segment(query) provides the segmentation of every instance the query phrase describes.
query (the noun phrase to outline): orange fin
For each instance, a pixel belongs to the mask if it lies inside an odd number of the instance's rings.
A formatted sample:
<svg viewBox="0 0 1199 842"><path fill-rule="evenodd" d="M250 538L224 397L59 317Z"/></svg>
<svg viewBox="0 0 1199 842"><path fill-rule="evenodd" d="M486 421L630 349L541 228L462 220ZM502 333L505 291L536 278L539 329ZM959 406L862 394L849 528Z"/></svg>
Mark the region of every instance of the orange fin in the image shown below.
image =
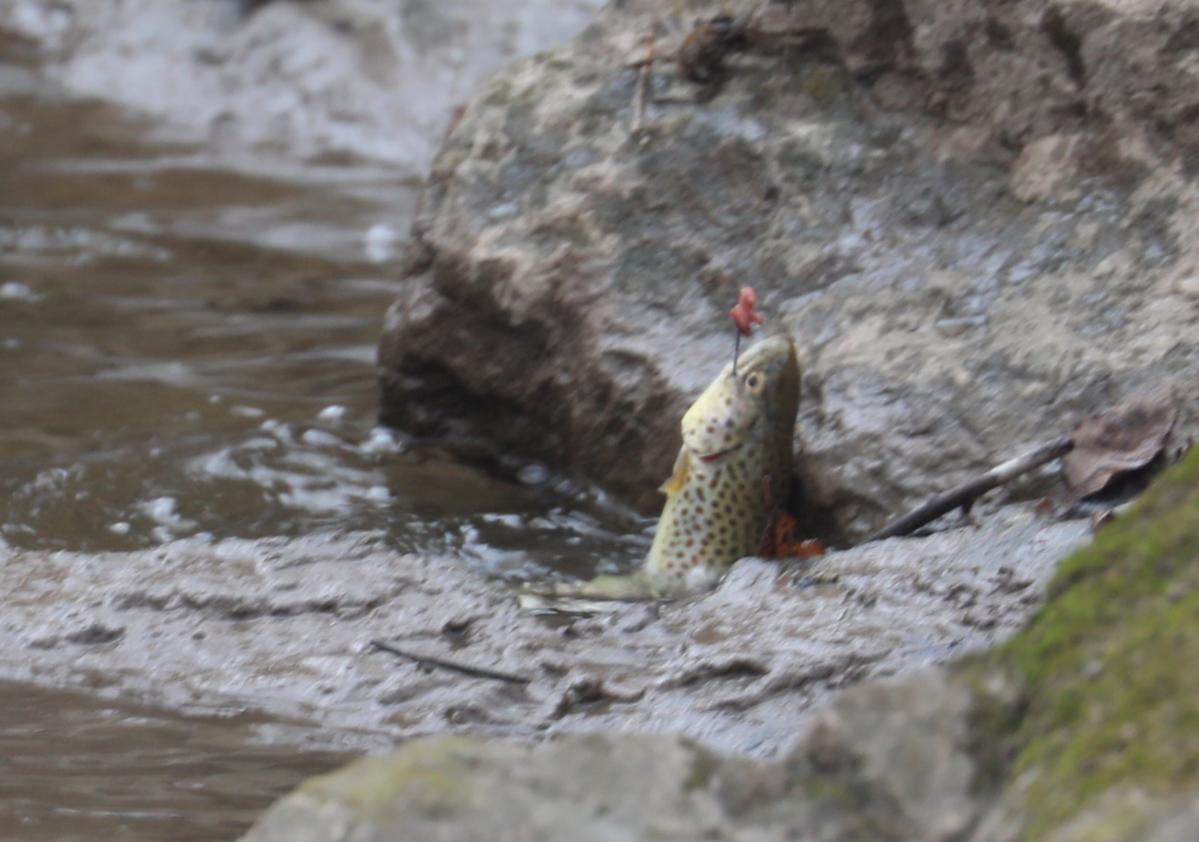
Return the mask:
<svg viewBox="0 0 1199 842"><path fill-rule="evenodd" d="M774 515L761 544L759 555L768 558L812 558L824 555L826 550L822 542L811 539L800 540L796 535L797 523L794 517L784 510L779 510Z"/></svg>
<svg viewBox="0 0 1199 842"><path fill-rule="evenodd" d="M689 474L689 458L686 447L681 447L676 458L672 474L659 488L662 493L670 496L678 493L683 487Z"/></svg>

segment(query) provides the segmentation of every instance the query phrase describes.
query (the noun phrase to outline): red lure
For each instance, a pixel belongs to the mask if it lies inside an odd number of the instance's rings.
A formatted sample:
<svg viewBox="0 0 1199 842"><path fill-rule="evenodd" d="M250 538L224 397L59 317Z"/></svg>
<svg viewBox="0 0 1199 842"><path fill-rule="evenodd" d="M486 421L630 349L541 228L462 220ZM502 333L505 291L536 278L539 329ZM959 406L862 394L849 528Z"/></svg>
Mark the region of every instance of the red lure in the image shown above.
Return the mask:
<svg viewBox="0 0 1199 842"><path fill-rule="evenodd" d="M757 302L757 293L752 287L746 286L741 288L737 304L731 309L729 314L737 325L740 335L746 337L750 336L753 324L764 324L765 320L764 316L756 310Z"/></svg>

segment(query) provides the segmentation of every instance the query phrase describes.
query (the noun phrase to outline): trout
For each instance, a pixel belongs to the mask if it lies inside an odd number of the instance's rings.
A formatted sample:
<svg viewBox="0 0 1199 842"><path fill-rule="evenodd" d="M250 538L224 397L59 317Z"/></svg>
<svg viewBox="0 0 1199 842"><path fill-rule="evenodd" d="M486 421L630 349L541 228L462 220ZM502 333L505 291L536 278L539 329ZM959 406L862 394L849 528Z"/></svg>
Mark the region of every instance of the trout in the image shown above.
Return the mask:
<svg viewBox="0 0 1199 842"><path fill-rule="evenodd" d="M686 412L681 420L682 442L671 477L660 488L667 498L644 566L632 574L601 576L580 585L558 586L551 591L553 596L592 597L602 599L628 599L682 596L713 587L737 559L758 553L774 515L784 506L790 486L793 436L798 407L799 369L794 345L786 335L766 338L742 354L735 369L729 363Z"/></svg>

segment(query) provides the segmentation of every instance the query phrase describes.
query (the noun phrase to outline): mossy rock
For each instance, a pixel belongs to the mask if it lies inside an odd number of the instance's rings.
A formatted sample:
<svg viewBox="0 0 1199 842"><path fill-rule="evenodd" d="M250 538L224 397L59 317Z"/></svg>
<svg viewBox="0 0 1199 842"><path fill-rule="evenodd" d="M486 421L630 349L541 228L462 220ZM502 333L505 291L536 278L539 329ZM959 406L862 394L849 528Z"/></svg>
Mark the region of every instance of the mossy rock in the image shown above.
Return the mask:
<svg viewBox="0 0 1199 842"><path fill-rule="evenodd" d="M1198 450L1156 482L1129 514L1101 530L1094 542L1065 561L1051 586L1048 602L1026 630L967 670L977 678L1000 665L1023 689L1013 715L989 716L990 727L1012 761L1002 773L1009 785L1021 781L1024 839L1041 839L1081 824L1091 829L1081 836L1069 831L1062 839L1124 839L1140 817L1199 785L1199 573L1199 454ZM1103 806L1117 791L1140 793L1138 798L1121 799L1130 806L1099 822Z"/></svg>
<svg viewBox="0 0 1199 842"><path fill-rule="evenodd" d="M375 842L405 839L452 842L488 842L499 839L541 840L572 839L589 842L620 838L700 838L707 818L720 814L712 780L717 771L740 779L747 761L722 758L683 738L619 735L573 735L538 743L443 735L410 741L388 756L363 758L339 771L310 780L265 813L244 839L248 842L323 842L336 839ZM678 821L682 826L663 831L662 815Z"/></svg>

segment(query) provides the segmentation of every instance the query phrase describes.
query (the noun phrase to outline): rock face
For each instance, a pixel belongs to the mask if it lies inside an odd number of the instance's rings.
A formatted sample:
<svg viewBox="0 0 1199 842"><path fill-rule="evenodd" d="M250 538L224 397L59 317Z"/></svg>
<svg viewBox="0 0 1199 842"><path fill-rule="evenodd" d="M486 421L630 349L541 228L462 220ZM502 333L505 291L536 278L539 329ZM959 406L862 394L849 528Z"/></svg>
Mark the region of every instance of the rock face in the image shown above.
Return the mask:
<svg viewBox="0 0 1199 842"><path fill-rule="evenodd" d="M595 23L566 47L509 66L472 102L437 154L410 247L411 288L391 310L380 350L383 418L402 427L488 437L591 477L649 510L677 447L680 414L730 353L732 327L725 315L741 283L757 287L771 323L796 337L805 369L797 450L810 505L833 512L835 531L853 535L1021 446L1069 429L1074 418L1155 383L1192 384L1199 371L1195 181L1199 157L1199 19L1191 2L944 3L879 0L770 4L759 28L804 30L807 49L756 48L732 58L724 85L701 89L679 78L671 61L655 63L643 129L630 131L646 31L658 32L658 56L667 56L693 20L728 4L689 2L684 20L668 4L632 0L608 5ZM1184 433L1198 429L1192 404L1179 425Z"/></svg>
<svg viewBox="0 0 1199 842"><path fill-rule="evenodd" d="M948 666L855 685L809 715L789 751L776 762L721 756L680 738L608 734L558 739L537 745L441 737L407 743L390 757L366 759L340 772L312 780L271 808L244 839L249 842L395 839L655 839L1003 842L1032 839L1054 842L1169 842L1194 839L1199 827L1199 745L1193 725L1199 715L1199 672L1186 668L1199 654L1199 455L1198 451L1156 485L1133 512L1102 531L1095 542L1066 561L1055 580L1051 597L1032 624L995 651Z"/></svg>
<svg viewBox="0 0 1199 842"><path fill-rule="evenodd" d="M416 177L422 175L455 111L500 64L558 43L579 31L595 12L600 0L524 0L508 3L413 0L0 0L0 29L35 41L49 73L74 94L105 99L143 112L166 124L158 128L188 141L204 141L210 151L254 147L271 152L323 158L362 156L399 165Z"/></svg>

